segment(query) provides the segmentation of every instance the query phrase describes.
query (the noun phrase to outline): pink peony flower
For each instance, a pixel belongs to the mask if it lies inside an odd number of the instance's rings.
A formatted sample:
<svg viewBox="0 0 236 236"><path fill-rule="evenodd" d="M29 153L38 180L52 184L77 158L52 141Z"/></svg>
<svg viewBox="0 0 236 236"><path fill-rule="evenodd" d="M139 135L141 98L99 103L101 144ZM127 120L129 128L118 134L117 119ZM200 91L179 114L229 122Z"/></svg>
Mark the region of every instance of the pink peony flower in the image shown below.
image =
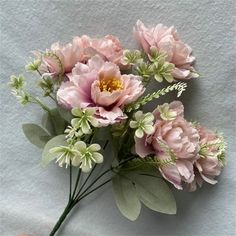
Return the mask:
<svg viewBox="0 0 236 236"><path fill-rule="evenodd" d="M140 77L131 74L127 75L125 74L121 75L119 68L117 65L111 62L106 62L99 56L97 55L89 59L87 64L77 63L73 70L68 82L63 82L57 93L57 98L59 103L66 108L69 109L76 107L84 108L85 107L96 107L96 116L101 125L104 126L118 122L126 118L126 116L121 109L126 105L134 101L143 94L144 90Z"/></svg>
<svg viewBox="0 0 236 236"><path fill-rule="evenodd" d="M143 139L135 138L135 148L136 152L139 156L144 157L150 154L154 154L159 165L159 169L164 178L174 185L177 189L182 189L182 182L190 183L194 180L193 164L196 159L199 148L199 136L197 131L192 124L186 121L183 116L183 107L182 103L178 101L174 101L173 103L160 105L153 113L156 120L154 125L155 129L155 133L147 136L147 134Z"/></svg>
<svg viewBox="0 0 236 236"><path fill-rule="evenodd" d="M167 57L167 61L173 63L175 67L172 72L173 77L176 79L189 79L194 77L198 77L192 65L195 59L191 54L192 50L188 45L182 42L177 34L177 30L173 27L167 27L161 24L159 24L154 27L146 27L139 19L134 28L134 34L137 41L140 44L144 51L148 54L150 53L150 47L156 47L158 51L166 53Z"/></svg>
<svg viewBox="0 0 236 236"><path fill-rule="evenodd" d="M194 169L196 177L187 187L190 191L195 191L197 187L197 186L201 187L204 181L211 184L216 184L217 182L218 181L214 178L220 174L224 166L223 161L224 163L225 146L223 138L221 137L217 134L212 131L206 129L203 127L199 126L197 127L200 137L200 146L199 157L194 164Z"/></svg>
<svg viewBox="0 0 236 236"><path fill-rule="evenodd" d="M72 69L79 61L84 63L93 56L99 54L105 61L109 61L114 63L122 67L125 67L121 63L121 59L123 54L123 50L120 44L119 39L112 35L108 35L103 38L91 38L85 35L81 37L75 37L72 42L65 45L61 45L57 43L52 44L51 49L46 51L41 58L43 63L41 69L42 72L49 72L55 75L66 73L71 73Z"/></svg>

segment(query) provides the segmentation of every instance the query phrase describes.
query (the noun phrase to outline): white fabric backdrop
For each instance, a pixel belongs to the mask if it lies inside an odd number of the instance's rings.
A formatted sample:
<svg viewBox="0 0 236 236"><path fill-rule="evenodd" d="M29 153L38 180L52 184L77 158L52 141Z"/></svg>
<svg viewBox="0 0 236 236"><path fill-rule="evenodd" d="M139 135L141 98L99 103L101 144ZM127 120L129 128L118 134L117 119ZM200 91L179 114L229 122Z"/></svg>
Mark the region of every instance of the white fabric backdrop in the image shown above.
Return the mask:
<svg viewBox="0 0 236 236"><path fill-rule="evenodd" d="M235 107L235 51L235 1L231 0L199 1L190 0L168 1L147 0L143 1L120 1L114 0L98 1L51 1L1 0L1 58L1 121L1 199L0 203L1 215L1 236L10 236L25 232L41 236L47 235L61 213L67 200L68 184L68 171L64 170L53 164L46 169L42 169L39 164L41 151L28 143L21 130L21 123L40 123L41 110L28 107L22 108L11 95L7 84L9 76L13 73L22 72L31 50L36 49L44 49L54 42L60 40L64 42L70 41L73 36L85 34L93 36L102 36L106 34L114 34L118 36L125 47L136 47L131 32L136 20L140 19L149 24L162 23L169 25L175 25L184 41L191 45L197 60L197 68L202 76L199 80L190 83L188 92L181 98L185 102L187 118L196 119L210 128L218 127L225 135L228 145L228 164L221 177L218 185L201 189L195 193L176 192L179 213L175 216L162 215L143 208L139 219L135 222L130 222L121 216L114 203L110 186L89 198L72 214L68 223L59 234L73 236L79 235L86 236L94 235L98 236L167 235L184 235L188 236L201 235L235 235L236 216L235 191L236 187L235 130L236 120Z"/></svg>

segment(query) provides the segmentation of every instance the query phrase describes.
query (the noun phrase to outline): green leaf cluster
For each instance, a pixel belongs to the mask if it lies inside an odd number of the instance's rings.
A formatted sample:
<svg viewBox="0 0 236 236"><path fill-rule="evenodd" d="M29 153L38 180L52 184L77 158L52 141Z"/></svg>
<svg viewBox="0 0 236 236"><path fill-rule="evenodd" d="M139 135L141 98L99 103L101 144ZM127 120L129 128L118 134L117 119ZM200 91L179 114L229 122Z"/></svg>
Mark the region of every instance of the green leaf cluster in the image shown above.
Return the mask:
<svg viewBox="0 0 236 236"><path fill-rule="evenodd" d="M173 195L170 189L165 180L160 177L157 169L152 166L148 165L139 165L140 163L138 160L136 163L132 161L132 164L127 165L114 175L112 182L114 196L116 204L121 213L127 218L132 221L136 220L140 213L142 204L150 209L161 213L170 214L176 214L176 203Z"/></svg>

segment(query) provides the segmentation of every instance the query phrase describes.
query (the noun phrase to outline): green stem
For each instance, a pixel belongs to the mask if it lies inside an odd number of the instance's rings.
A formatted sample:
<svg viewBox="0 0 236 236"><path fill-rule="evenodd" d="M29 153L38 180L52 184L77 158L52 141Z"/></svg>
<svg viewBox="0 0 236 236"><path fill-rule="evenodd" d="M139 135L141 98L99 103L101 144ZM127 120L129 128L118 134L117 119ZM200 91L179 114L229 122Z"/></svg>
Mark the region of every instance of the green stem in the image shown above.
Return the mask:
<svg viewBox="0 0 236 236"><path fill-rule="evenodd" d="M74 189L72 196L72 200L74 198L78 185L80 179L81 173L81 168L79 168L77 177Z"/></svg>
<svg viewBox="0 0 236 236"><path fill-rule="evenodd" d="M112 178L109 179L96 187L90 191L83 195L82 193L80 197L77 198L79 199L77 200L78 202L87 196L92 193L106 184L112 180Z"/></svg>
<svg viewBox="0 0 236 236"><path fill-rule="evenodd" d="M75 200L77 198L83 189L90 177L95 169L97 165L96 163L94 166L87 177L82 185L79 190L75 197Z"/></svg>
<svg viewBox="0 0 236 236"><path fill-rule="evenodd" d="M57 102L55 98L50 94L48 95L57 105Z"/></svg>
<svg viewBox="0 0 236 236"><path fill-rule="evenodd" d="M117 166L113 167L112 167L108 169L99 175L82 193L81 194L82 188L86 183L84 183L80 190L75 197L75 199L78 199L76 200L80 199L80 197L84 195L97 181L110 171L112 171L117 168L123 165L133 159L137 157L133 157L133 156L120 163ZM88 177L86 180L87 183L87 181L89 177L88 175ZM90 174L92 172L91 170Z"/></svg>
<svg viewBox="0 0 236 236"><path fill-rule="evenodd" d="M41 77L42 75L42 74L39 70L38 68L37 71L38 72Z"/></svg>
<svg viewBox="0 0 236 236"><path fill-rule="evenodd" d="M51 114L51 109L46 105L41 102L38 98L31 96L29 97L33 100L31 101L39 105L46 111L50 114Z"/></svg>
<svg viewBox="0 0 236 236"><path fill-rule="evenodd" d="M70 168L69 166L70 170L70 188L69 199L70 201L72 197L71 192L72 194L72 164L70 159Z"/></svg>
<svg viewBox="0 0 236 236"><path fill-rule="evenodd" d="M86 179L80 190L74 198L74 192L75 194L76 190L75 188L72 197L69 201L65 209L54 227L50 234L50 236L54 236L57 231L60 227L62 223L63 223L67 216L75 205L77 204L84 198L103 186L112 180L112 178L110 178L93 189L88 192L87 191L102 177L107 173L110 171L112 171L117 168L123 165L129 161L135 158L137 157L131 157L120 163L116 166L108 169L98 176L80 195L80 193L91 175L96 166L92 169L89 175ZM75 187L76 189L78 184L76 184ZM78 176L77 179L78 181Z"/></svg>
<svg viewBox="0 0 236 236"><path fill-rule="evenodd" d="M49 236L54 236L56 232L57 232L61 225L63 223L67 216L76 204L77 204L84 198L92 193L106 184L111 181L111 178L106 181L93 189L84 195L82 193L80 198L76 200L70 200L67 205L59 219L55 225Z"/></svg>
<svg viewBox="0 0 236 236"><path fill-rule="evenodd" d="M61 225L64 221L69 213L72 209L77 203L78 202L73 201L69 201L67 205L62 214L55 225L53 229L49 235L50 236L54 236L56 232L57 232Z"/></svg>

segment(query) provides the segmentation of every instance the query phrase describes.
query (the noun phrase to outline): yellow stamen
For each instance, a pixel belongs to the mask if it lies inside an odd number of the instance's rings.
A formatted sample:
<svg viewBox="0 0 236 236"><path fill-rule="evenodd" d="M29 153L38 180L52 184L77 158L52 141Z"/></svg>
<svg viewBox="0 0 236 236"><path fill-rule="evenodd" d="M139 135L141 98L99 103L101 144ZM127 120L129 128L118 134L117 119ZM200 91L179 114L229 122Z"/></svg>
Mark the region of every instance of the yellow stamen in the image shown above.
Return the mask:
<svg viewBox="0 0 236 236"><path fill-rule="evenodd" d="M114 91L123 89L123 87L122 82L118 79L114 78L108 79L102 78L104 79L100 79L99 83L99 87L101 91L105 91L112 92Z"/></svg>

